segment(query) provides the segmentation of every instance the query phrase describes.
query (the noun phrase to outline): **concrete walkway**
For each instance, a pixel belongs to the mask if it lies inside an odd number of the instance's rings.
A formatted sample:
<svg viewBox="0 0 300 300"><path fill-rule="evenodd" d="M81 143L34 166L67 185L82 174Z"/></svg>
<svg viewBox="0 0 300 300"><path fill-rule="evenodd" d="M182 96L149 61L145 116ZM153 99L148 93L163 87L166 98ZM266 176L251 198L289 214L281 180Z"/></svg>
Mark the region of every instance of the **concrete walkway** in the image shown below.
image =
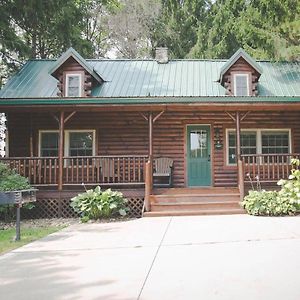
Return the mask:
<svg viewBox="0 0 300 300"><path fill-rule="evenodd" d="M0 256L0 299L12 300L51 299L84 299L127 300L131 299L156 300L194 299L263 300L300 300L299 274L300 270L300 217L269 218L265 217L253 217L246 215L234 215L232 216L216 216L147 218L125 222L103 224L75 225L45 238L4 255Z"/></svg>

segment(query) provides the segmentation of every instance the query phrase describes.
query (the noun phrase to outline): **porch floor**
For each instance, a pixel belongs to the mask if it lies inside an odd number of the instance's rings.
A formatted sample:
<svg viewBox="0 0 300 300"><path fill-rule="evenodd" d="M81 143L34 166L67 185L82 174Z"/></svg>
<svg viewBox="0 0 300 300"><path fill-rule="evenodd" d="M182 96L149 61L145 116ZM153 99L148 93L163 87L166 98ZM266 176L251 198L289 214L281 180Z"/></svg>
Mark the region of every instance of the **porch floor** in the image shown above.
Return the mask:
<svg viewBox="0 0 300 300"><path fill-rule="evenodd" d="M144 213L144 216L168 216L191 215L210 215L233 214L241 214L245 211L239 206L240 194L237 188L202 187L204 188L162 188L154 189L153 193L150 197L150 211Z"/></svg>

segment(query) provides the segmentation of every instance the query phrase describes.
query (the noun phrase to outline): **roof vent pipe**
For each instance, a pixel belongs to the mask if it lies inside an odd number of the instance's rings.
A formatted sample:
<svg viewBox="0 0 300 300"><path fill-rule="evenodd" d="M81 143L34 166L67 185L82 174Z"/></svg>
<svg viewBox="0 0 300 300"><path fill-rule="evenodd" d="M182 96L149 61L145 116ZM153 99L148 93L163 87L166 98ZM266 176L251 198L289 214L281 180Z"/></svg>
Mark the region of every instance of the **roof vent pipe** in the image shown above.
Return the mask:
<svg viewBox="0 0 300 300"><path fill-rule="evenodd" d="M155 50L155 59L157 62L158 63L163 64L168 63L168 48L166 47L157 47Z"/></svg>

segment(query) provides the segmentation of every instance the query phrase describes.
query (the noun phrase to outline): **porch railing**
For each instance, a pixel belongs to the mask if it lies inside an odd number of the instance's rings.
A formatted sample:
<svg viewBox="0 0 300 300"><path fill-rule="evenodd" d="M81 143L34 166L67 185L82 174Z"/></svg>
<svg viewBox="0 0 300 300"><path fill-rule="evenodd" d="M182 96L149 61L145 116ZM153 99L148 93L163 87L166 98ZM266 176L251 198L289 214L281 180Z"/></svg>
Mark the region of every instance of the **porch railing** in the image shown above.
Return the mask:
<svg viewBox="0 0 300 300"><path fill-rule="evenodd" d="M140 184L145 182L145 166L148 156L93 156L71 157L63 157L63 185L78 185L82 183L89 184L113 185L132 184ZM58 184L59 168L58 157L13 157L11 158L0 158L0 161L8 164L11 168L16 170L19 174L28 178L31 184L36 185L47 185L49 186Z"/></svg>
<svg viewBox="0 0 300 300"><path fill-rule="evenodd" d="M300 153L294 153L290 154L265 154L241 155L242 161L243 161L244 179L246 182L252 180L256 180L256 178L259 178L260 182L276 182L281 179L287 179L290 173L291 167L291 159L300 157Z"/></svg>

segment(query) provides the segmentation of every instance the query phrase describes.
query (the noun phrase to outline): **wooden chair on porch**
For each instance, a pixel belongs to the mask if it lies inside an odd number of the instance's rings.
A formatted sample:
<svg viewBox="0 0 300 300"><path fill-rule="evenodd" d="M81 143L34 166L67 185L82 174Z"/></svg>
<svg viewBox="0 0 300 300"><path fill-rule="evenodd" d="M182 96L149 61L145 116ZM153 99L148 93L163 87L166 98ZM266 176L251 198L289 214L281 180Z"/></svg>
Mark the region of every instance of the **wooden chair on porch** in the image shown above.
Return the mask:
<svg viewBox="0 0 300 300"><path fill-rule="evenodd" d="M172 158L165 157L162 157L154 159L154 163L153 182L154 186L159 187L171 187L172 185L173 162Z"/></svg>

